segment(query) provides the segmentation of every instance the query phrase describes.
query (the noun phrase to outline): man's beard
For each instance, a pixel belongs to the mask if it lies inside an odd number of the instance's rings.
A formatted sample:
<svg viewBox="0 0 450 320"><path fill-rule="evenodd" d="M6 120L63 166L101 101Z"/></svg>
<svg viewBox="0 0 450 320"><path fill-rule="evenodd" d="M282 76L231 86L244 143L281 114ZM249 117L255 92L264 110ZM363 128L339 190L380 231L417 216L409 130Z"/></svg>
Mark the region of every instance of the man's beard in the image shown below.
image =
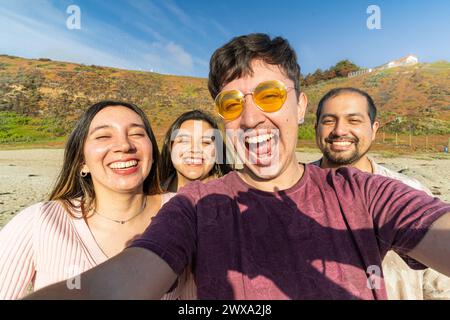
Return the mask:
<svg viewBox="0 0 450 320"><path fill-rule="evenodd" d="M365 155L369 150L365 150L362 154L358 148L359 139L355 137L345 137L345 138L353 143L354 149L351 154L346 156L342 155L338 152L333 152L328 148L323 149L323 155L328 161L330 163L336 166L346 166L351 165L355 163ZM332 135L324 140L330 144L337 140L343 139L344 137L334 136L336 135Z"/></svg>
<svg viewBox="0 0 450 320"><path fill-rule="evenodd" d="M345 166L350 165L354 163L364 156L364 154L360 155L360 154L356 148L349 156L342 156L334 154L329 150L325 149L323 153L323 156L327 159L329 163L340 166Z"/></svg>

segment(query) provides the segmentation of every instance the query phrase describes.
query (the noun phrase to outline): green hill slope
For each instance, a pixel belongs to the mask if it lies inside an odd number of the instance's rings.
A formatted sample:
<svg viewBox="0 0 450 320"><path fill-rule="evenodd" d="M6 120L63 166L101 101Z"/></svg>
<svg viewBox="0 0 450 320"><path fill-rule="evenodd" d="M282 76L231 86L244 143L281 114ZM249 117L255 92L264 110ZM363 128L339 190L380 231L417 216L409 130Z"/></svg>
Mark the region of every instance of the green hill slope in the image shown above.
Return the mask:
<svg viewBox="0 0 450 320"><path fill-rule="evenodd" d="M213 104L208 92L206 79L198 78L162 75L148 72L141 72L53 61L46 59L33 60L0 55L0 144L36 143L40 142L63 141L72 128L75 121L88 106L100 100L107 99L122 100L135 103L142 107L149 117L159 141L169 125L179 114L195 108L214 112ZM354 86L366 90L373 96L380 111L380 117L386 131L407 132L412 128L416 134L450 134L450 62L437 62L430 64L421 64L410 67L390 69L352 78L339 78L304 88L309 98L308 114L306 124L300 131L302 136L311 136L316 106L321 96L331 88L339 86Z"/></svg>
<svg viewBox="0 0 450 320"><path fill-rule="evenodd" d="M428 134L450 134L450 62L441 61L427 64L421 64L405 67L400 67L378 71L352 78L338 78L305 88L309 99L309 108L308 123L311 124L315 118L313 114L321 97L329 90L336 87L356 87L366 91L373 97L376 104L383 129L387 132L409 133L411 129L415 135Z"/></svg>

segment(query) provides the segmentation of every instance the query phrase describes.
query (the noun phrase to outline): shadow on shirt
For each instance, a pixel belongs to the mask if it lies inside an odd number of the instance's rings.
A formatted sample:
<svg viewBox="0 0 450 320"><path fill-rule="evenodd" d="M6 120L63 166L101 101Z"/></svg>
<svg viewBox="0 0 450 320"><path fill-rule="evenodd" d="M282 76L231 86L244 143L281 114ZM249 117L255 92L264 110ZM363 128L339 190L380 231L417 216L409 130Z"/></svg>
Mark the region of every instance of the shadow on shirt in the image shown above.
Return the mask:
<svg viewBox="0 0 450 320"><path fill-rule="evenodd" d="M378 190L367 205L362 199L358 188L350 189L333 188L336 192L323 193L323 201L312 195L293 200L283 191L271 194L252 190L240 192L233 198L225 194L207 194L196 201L180 193L164 206L145 233L141 244L161 256L178 274L191 264L195 276L199 299L387 299L381 269L381 262L388 250L395 247L397 252L403 255L416 244L425 234L430 221L426 216L433 215L436 208L442 211L442 202L391 180L379 178L379 185L368 185L368 190ZM342 198L340 191L354 194L347 198ZM376 275L368 281L368 277L372 272ZM391 194L390 189L401 189ZM415 202L403 200L413 198ZM383 197L390 198L389 203ZM419 202L421 209L416 209Z"/></svg>

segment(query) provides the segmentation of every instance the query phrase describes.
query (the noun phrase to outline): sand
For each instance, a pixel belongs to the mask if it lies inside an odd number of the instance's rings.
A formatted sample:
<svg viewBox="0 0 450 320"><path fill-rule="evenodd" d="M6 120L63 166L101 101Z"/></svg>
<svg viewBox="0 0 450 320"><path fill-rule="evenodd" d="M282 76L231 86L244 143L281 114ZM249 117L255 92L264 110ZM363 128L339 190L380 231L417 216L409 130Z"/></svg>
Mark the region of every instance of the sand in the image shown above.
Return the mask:
<svg viewBox="0 0 450 320"><path fill-rule="evenodd" d="M14 150L0 151L0 227L12 218L14 214L32 204L46 199L60 170L63 158L63 149L32 149L28 150Z"/></svg>
<svg viewBox="0 0 450 320"><path fill-rule="evenodd" d="M52 187L61 168L63 153L63 149L31 149L27 150L0 150L0 227L7 223L15 214L32 204L46 199ZM379 163L395 170L416 178L430 188L436 196L450 203L450 157L443 159L434 159L429 156L399 157L394 158L373 154L373 158ZM303 162L316 160L320 157L320 153L297 153L298 158Z"/></svg>

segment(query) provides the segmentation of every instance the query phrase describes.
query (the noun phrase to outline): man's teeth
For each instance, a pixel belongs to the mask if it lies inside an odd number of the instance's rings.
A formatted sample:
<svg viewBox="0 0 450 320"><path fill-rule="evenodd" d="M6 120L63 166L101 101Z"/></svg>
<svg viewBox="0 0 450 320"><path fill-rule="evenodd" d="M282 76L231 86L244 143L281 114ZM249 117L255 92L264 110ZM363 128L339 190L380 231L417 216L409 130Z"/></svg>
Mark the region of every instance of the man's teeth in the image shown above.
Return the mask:
<svg viewBox="0 0 450 320"><path fill-rule="evenodd" d="M245 141L250 144L261 143L265 141L268 141L274 137L274 134L272 133L270 134L264 134L251 137L246 137Z"/></svg>
<svg viewBox="0 0 450 320"><path fill-rule="evenodd" d="M115 169L123 169L136 166L138 162L136 161L138 160L130 160L132 161L120 162L115 162L110 165L110 168Z"/></svg>
<svg viewBox="0 0 450 320"><path fill-rule="evenodd" d="M336 141L332 142L334 145L341 146L348 146L352 144L352 142L348 141Z"/></svg>

